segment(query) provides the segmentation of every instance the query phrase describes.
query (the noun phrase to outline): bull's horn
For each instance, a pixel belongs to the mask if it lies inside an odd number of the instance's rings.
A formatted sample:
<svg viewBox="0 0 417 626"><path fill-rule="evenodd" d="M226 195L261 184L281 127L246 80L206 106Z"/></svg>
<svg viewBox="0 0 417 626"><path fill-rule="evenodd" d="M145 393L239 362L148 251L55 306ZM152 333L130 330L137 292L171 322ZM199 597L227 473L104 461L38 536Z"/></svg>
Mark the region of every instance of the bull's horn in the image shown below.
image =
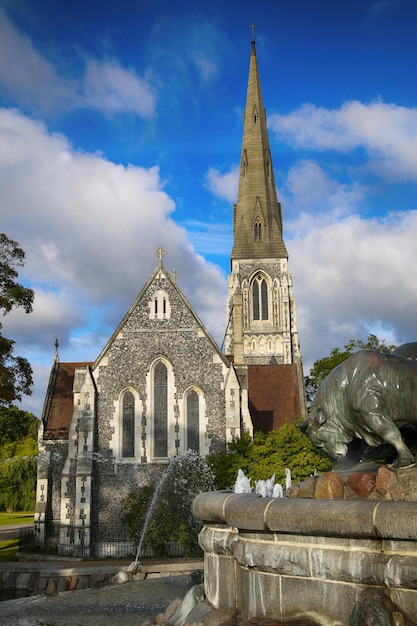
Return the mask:
<svg viewBox="0 0 417 626"><path fill-rule="evenodd" d="M304 432L307 430L309 421L307 417L306 419L303 420L297 423L296 422L296 427L300 429L303 433Z"/></svg>

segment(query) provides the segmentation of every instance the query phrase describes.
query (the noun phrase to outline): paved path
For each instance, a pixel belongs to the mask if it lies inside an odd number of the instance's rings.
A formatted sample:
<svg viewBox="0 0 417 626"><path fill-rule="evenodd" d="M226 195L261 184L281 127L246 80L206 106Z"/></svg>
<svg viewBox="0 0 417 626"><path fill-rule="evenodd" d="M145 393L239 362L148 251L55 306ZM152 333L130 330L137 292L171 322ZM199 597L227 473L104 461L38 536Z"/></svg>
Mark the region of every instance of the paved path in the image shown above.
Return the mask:
<svg viewBox="0 0 417 626"><path fill-rule="evenodd" d="M183 597L188 589L194 584L194 577L187 575L178 575L154 579L130 582L100 588L61 593L55 596L38 596L0 603L0 626L139 626L147 618L155 618L157 614L163 611L174 598Z"/></svg>
<svg viewBox="0 0 417 626"><path fill-rule="evenodd" d="M0 541L8 540L9 539L18 538L20 533L20 529L23 528L33 527L33 519L31 522L5 525L0 525Z"/></svg>

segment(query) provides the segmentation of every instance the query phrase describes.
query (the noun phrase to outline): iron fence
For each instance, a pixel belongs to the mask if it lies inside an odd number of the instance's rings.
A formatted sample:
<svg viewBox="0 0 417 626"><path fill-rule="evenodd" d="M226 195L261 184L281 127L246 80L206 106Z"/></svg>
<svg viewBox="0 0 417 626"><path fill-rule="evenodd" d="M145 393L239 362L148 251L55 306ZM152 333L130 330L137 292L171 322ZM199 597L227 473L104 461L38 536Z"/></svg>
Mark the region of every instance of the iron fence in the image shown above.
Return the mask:
<svg viewBox="0 0 417 626"><path fill-rule="evenodd" d="M137 549L138 541L131 537L124 525L102 524L92 528L89 542L87 534L91 530L82 527L68 526L62 526L58 524L48 524L46 528L44 546L40 548L39 539L34 528L21 528L19 538L19 550L23 552L34 552L41 551L46 553L79 558L135 558ZM167 540L157 546L152 546L144 542L141 549L140 558L170 558L194 556L201 555L191 554L176 541Z"/></svg>

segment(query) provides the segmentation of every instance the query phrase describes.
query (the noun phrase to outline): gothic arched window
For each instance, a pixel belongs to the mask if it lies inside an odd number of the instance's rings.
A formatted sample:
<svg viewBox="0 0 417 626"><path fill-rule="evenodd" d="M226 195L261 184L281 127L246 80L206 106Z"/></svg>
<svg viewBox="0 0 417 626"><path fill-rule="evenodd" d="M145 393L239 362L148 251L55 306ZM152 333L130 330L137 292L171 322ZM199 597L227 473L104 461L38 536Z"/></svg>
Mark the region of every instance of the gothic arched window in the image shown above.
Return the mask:
<svg viewBox="0 0 417 626"><path fill-rule="evenodd" d="M262 226L261 221L259 217L258 216L255 220L254 225L254 240L257 241L261 241L262 239Z"/></svg>
<svg viewBox="0 0 417 626"><path fill-rule="evenodd" d="M187 406L186 410L187 418L187 448L196 452L199 453L199 404L199 395L193 390L187 394Z"/></svg>
<svg viewBox="0 0 417 626"><path fill-rule="evenodd" d="M155 365L154 372L153 398L154 416L154 457L166 457L168 453L167 437L168 431L168 383L167 368L164 363L160 361Z"/></svg>
<svg viewBox="0 0 417 626"><path fill-rule="evenodd" d="M123 396L122 407L122 457L134 457L135 441L135 400L133 395L130 391L126 391Z"/></svg>
<svg viewBox="0 0 417 626"><path fill-rule="evenodd" d="M252 286L252 300L253 320L257 321L269 319L268 302L268 288L267 283L264 277L260 274L258 274L253 281Z"/></svg>

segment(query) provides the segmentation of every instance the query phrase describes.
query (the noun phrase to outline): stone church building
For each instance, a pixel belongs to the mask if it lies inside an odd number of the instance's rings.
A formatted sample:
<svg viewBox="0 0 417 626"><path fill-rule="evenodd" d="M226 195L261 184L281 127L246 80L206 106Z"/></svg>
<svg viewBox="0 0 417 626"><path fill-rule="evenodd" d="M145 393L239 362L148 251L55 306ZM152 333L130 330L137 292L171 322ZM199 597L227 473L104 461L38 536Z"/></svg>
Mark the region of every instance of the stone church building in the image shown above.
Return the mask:
<svg viewBox="0 0 417 626"><path fill-rule="evenodd" d="M107 529L120 522L121 501L127 494L156 479L169 459L190 449L203 456L220 449L244 431L277 429L287 420L299 419L305 415L303 376L291 275L288 271L288 254L283 240L281 207L277 198L254 40L251 51L242 145L238 196L234 211L234 240L228 289L225 352L218 347L180 290L175 275L168 272L163 263L165 252L159 247L157 266L99 355L92 362L61 363L56 348L39 431L39 452L35 530L40 546L52 539L60 554L104 556L110 539Z"/></svg>

